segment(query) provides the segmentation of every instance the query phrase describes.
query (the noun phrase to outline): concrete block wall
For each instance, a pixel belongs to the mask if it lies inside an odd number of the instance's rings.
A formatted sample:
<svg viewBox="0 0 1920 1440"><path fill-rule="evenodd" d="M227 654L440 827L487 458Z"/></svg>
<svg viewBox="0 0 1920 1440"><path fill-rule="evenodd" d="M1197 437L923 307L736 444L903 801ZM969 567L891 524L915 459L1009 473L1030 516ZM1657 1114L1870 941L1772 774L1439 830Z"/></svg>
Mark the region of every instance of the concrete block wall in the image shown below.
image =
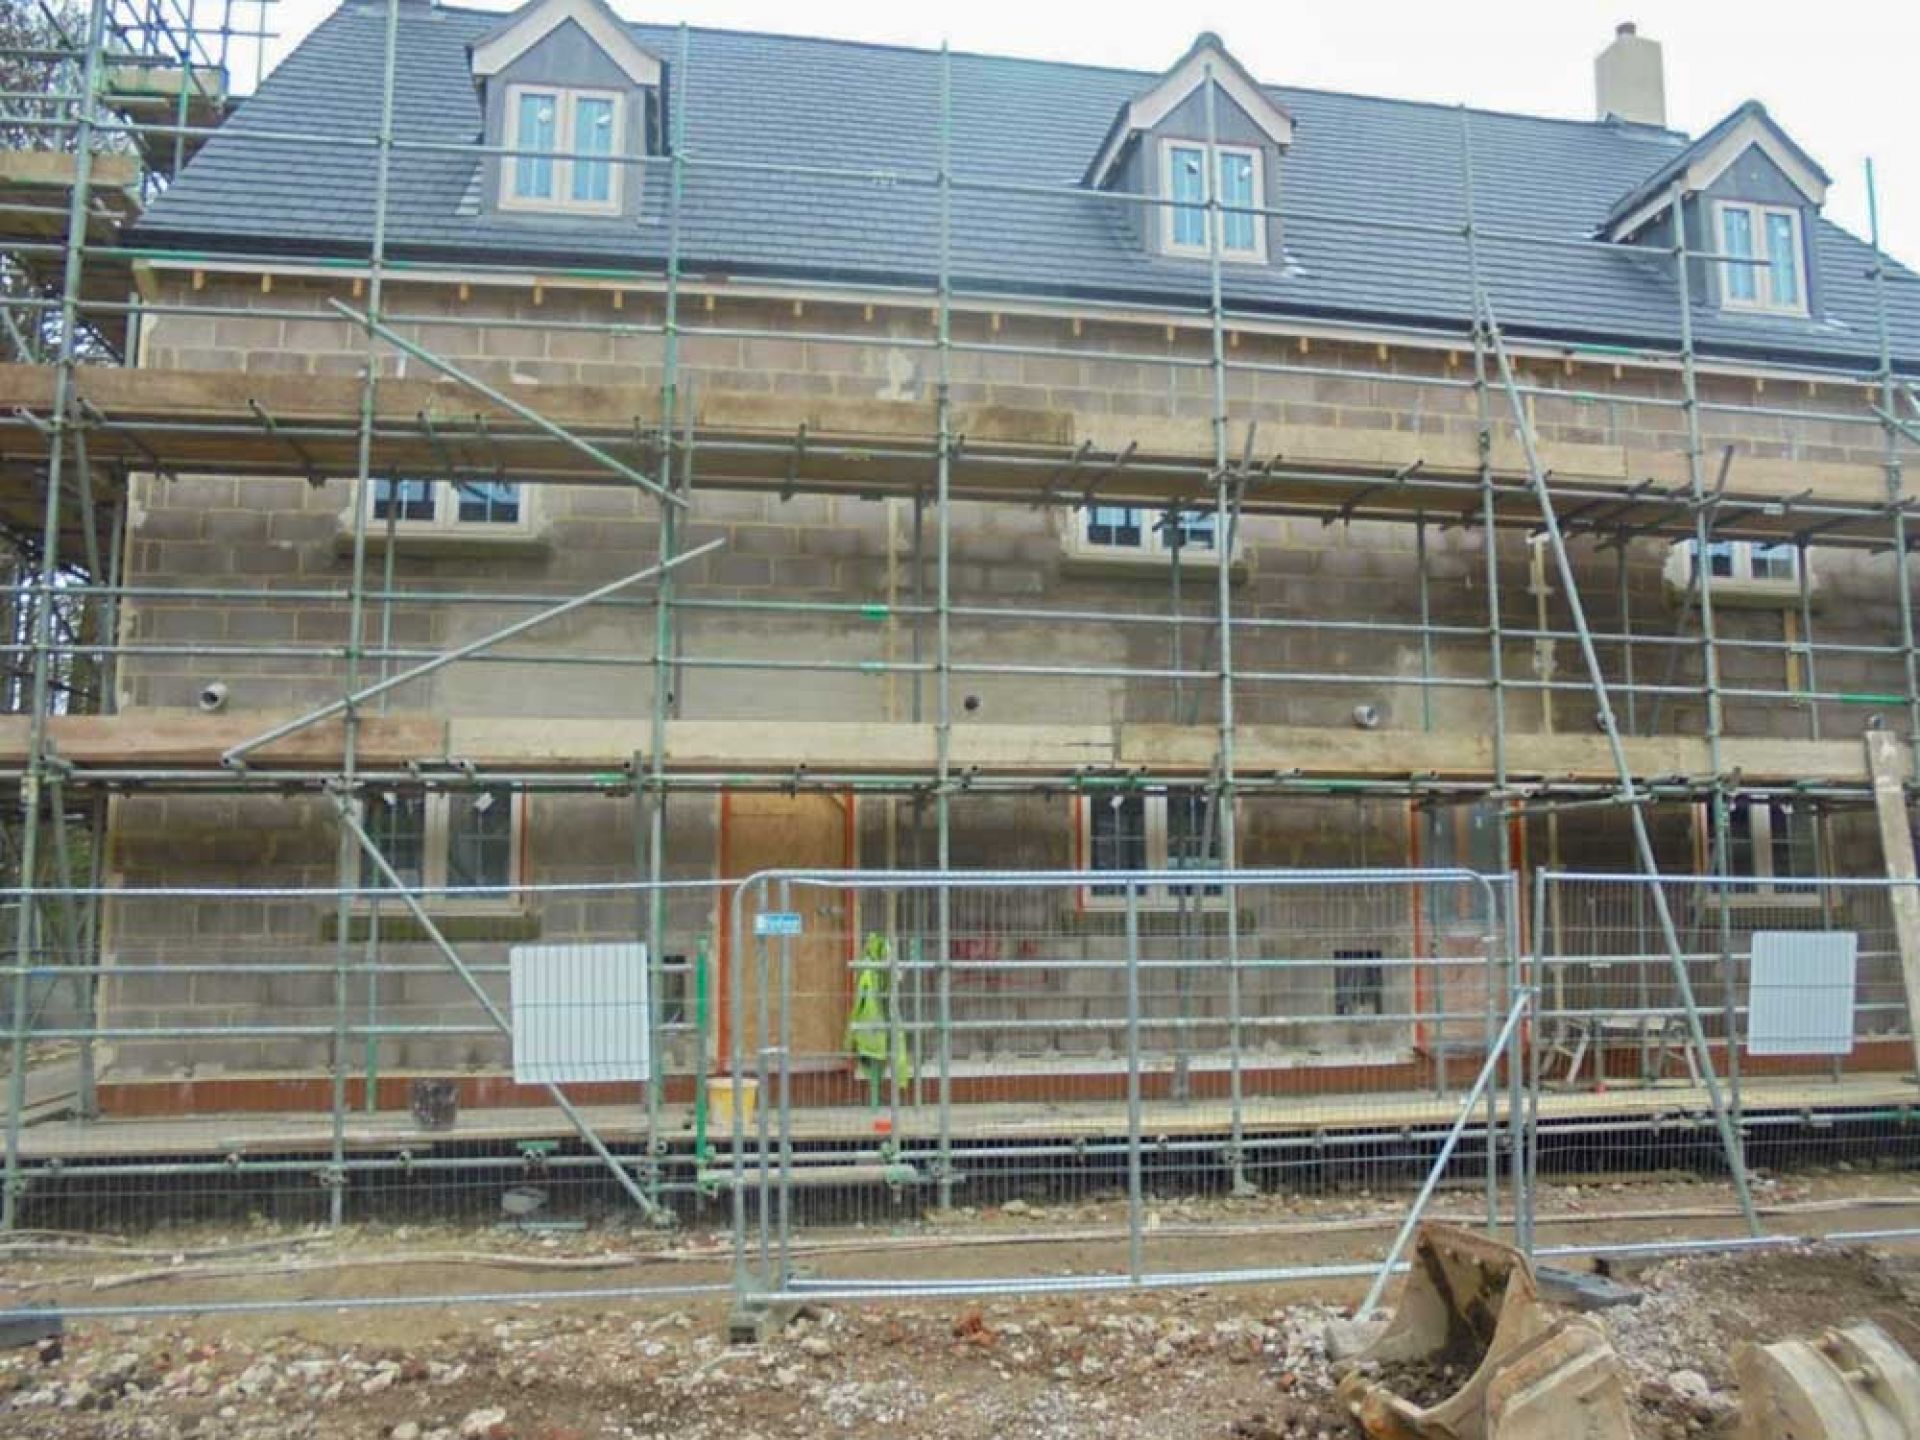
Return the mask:
<svg viewBox="0 0 1920 1440"><path fill-rule="evenodd" d="M1418 615L1412 526L1247 517L1236 603L1240 715L1250 723L1342 724L1361 700L1383 707L1392 725L1490 723L1483 683L1419 692L1420 644L1412 634L1269 627L1279 620L1414 622ZM693 602L800 600L902 605L915 594L910 509L904 502L699 492L686 543L725 539L725 550L680 572L680 595ZM952 363L956 402L1204 419L1211 411L1205 330L1113 321L960 314ZM499 385L656 384L660 377L659 297L551 287L392 283L387 304L398 328ZM1212 572L1191 566L1179 651L1166 625L1059 623L959 614L951 627L959 682L985 720L1210 720L1215 697L1206 683L970 673L965 669L1039 653L1065 666L1206 670ZM683 389L924 399L932 371L927 314L915 309L688 300L681 351ZM133 513L128 574L278 589L338 589L345 581L346 484L190 478L146 484ZM912 621L689 609L683 618L682 714L733 719L766 715L770 675L750 663L808 653L842 669L781 672L779 713L797 718L891 718L906 712L912 683L845 668L907 659ZM1233 333L1230 359L1273 368L1229 377L1232 421L1468 436L1477 425L1465 354ZM354 375L365 362L359 331L324 307L342 281L216 276L161 276L155 298L206 313L152 315L143 327L142 358L151 366ZM646 564L658 550L652 504L624 487L538 487L538 543L472 549L404 540L396 573L403 589L511 591L558 598ZM523 715L559 686L573 715L646 713L652 622L645 606L596 608L405 693L409 708ZM951 580L958 607L1062 607L1107 615L1168 613L1166 572L1074 563L1061 541L1066 514L1021 506L956 505ZM1683 452L1684 434L1675 375L1529 362L1526 383L1569 393L1534 395L1528 405L1542 439ZM1662 646L1680 620L1664 581L1665 541L1630 542L1624 592L1613 550L1576 539L1583 595L1595 627L1616 630L1624 602L1636 633L1633 672L1698 685L1698 648ZM160 603L129 606L129 641L332 645L345 641L345 603ZM1709 455L1875 465L1884 442L1878 427L1702 410ZM1815 553L1820 638L1886 646L1899 631L1890 557L1829 550ZM1428 533L1429 604L1435 624L1485 629L1485 570L1479 530L1437 516ZM338 692L336 655L221 657L238 709L306 704ZM526 606L399 604L391 613L392 645L421 654L499 628ZM1510 639L1503 653L1513 728L1543 725L1545 666L1561 681L1584 679L1574 647ZM1708 375L1703 402L1867 415L1858 386L1778 385ZM122 668L130 705L189 703L211 660L150 654ZM1899 655L1834 654L1817 667L1822 688L1880 694L1905 685ZM1806 709L1731 695L1726 729L1738 735L1807 734ZM1502 625L1536 625L1523 535L1501 534ZM1442 679L1484 683L1491 665L1483 636L1437 637L1430 664ZM1781 651L1726 649L1720 659L1728 688L1782 687L1787 663ZM1727 638L1782 642L1781 611L1720 612ZM1696 733L1700 704L1679 694L1659 706L1662 732ZM1565 600L1549 571L1546 623L1569 629ZM986 353L986 346L1072 348L1079 356ZM1626 674L1626 647L1603 643L1601 656L1616 679ZM1553 702L1582 724L1591 704L1570 691ZM765 338L700 334L702 326L781 330ZM1342 684L1258 678L1265 673L1355 676ZM382 373L420 373L419 363L385 352ZM559 668L534 658L563 653L600 662ZM1361 370L1365 379L1304 373L1308 366Z"/></svg>
<svg viewBox="0 0 1920 1440"><path fill-rule="evenodd" d="M955 967L952 990L957 1055L974 1062L1123 1055L1126 1018L1125 912L1118 902L1071 887L1013 889L960 888L951 900ZM1408 1026L1391 1018L1334 1023L1335 953L1378 951L1387 967L1383 1016L1406 1015L1413 1000L1412 958L1436 953L1416 932L1413 894L1391 886L1249 887L1237 897L1243 965L1241 999L1248 1054L1359 1046L1384 1051L1405 1045ZM1226 1044L1227 980L1219 961L1225 930L1223 901L1208 900L1183 918L1176 897L1155 891L1139 903L1143 1045L1153 1055L1195 1052L1215 1051ZM1240 804L1244 859L1250 867L1331 868L1407 864L1406 812L1392 802L1247 799ZM1074 796L961 797L954 809L954 863L960 869L1071 869L1076 864ZM934 957L933 893L909 888L892 904L873 894L862 901L856 944L875 932L890 936L896 958ZM884 861L870 846L884 839L884 800L864 805L860 863L874 869ZM902 995L902 1013L932 1013L931 977L924 977L919 995ZM1264 1022L1287 1016L1316 1016L1314 1024L1285 1027ZM916 837L900 834L896 851L911 865ZM931 837L921 834L919 850L931 858ZM996 1029L1007 1018L1022 1022L1019 1029Z"/></svg>
<svg viewBox="0 0 1920 1440"><path fill-rule="evenodd" d="M686 544L725 539L723 551L681 571L679 712L690 718L903 719L915 713L915 678L858 668L912 657L915 624L897 612L935 584L928 555L916 570L908 502L698 490ZM1379 705L1390 728L1485 729L1490 723L1484 536L1448 515L1428 527L1426 568L1433 623L1463 631L1432 642L1433 674L1464 683L1421 693L1418 637L1325 623L1417 621L1415 536L1411 525L1248 516L1233 586L1241 721L1346 727L1357 702ZM123 640L135 646L262 644L310 654L129 654L119 672L123 708L189 705L206 680L227 680L234 711L294 709L338 695L346 638L345 602L271 596L345 587L346 484L188 476L141 483L130 514L126 575L133 586L228 585L265 592L245 603L141 598L126 605ZM975 701L958 722L1214 722L1211 570L1192 567L1177 644L1169 628L1112 618L1063 624L981 613L954 616L955 695ZM398 667L651 562L660 543L654 505L629 488L537 486L533 540L483 548L402 542L394 568L400 588L530 599L396 603L387 618ZM960 316L952 359L956 401L1189 419L1210 414L1205 332L1110 320ZM502 386L658 383L658 297L551 289L401 283L387 292L399 328ZM681 355L686 389L921 399L932 375L924 311L690 301ZM186 1013L332 1025L332 977L237 973L182 982L147 973L184 954L331 967L330 907L299 901L200 916L132 900L109 907L118 974L108 1000L128 1014ZM576 615L395 695L395 710L482 715L635 718L651 709L653 610L637 599ZM1470 356L1248 334L1233 337L1232 356L1277 368L1230 377L1234 421L1469 436L1477 428L1472 391L1411 385L1412 376L1468 377ZM125 883L333 884L335 833L322 802L239 797L118 800L113 864ZM201 287L163 275L156 297L207 313L148 317L143 362L160 367L355 375L365 361L357 330L324 309L345 283L210 275ZM1168 613L1166 572L1075 563L1063 543L1061 512L967 503L954 506L951 580L959 608L1052 607L1109 617ZM1599 646L1610 674L1697 688L1700 647L1660 645L1679 628L1662 541L1634 540L1620 553L1583 537L1573 544L1591 622L1612 630L1625 610L1640 641ZM1412 859L1404 805L1247 797L1241 803L1242 862L1253 866L1398 865ZM1529 402L1543 439L1679 450L1685 443L1673 375L1533 363L1528 382L1570 391ZM1073 1022L1123 1014L1109 965L956 996L961 1016L1019 1015L1060 1024L981 1043L980 1056L1098 1053L1114 1036ZM615 881L638 874L631 799L529 797L527 880ZM959 798L955 801L954 865L1069 868L1076 852L1071 796ZM1891 558L1830 550L1816 552L1819 638L1885 647L1898 632ZM1858 464L1880 459L1877 429L1703 411L1710 453ZM1586 730L1593 703L1577 689L1551 696L1528 683L1585 680L1575 646L1508 637L1502 652L1511 730ZM379 955L424 973L382 977L373 1012L464 1024L479 1013L424 943L387 932ZM165 1072L193 1064L245 1069L322 1063L328 1041L209 1036L121 1060ZM541 939L633 935L632 897L545 894L523 905ZM1497 538L1503 627L1571 626L1557 580L1533 594L1526 537L1508 530ZM1283 965L1248 981L1252 1014L1330 1015L1332 967ZM503 1063L501 1041L425 1035L379 1042L380 1066L437 1070ZM1115 959L1110 918L1061 904L1014 927L1071 957ZM668 834L671 874L708 879L719 864L713 803L675 797ZM901 804L890 834L882 801L860 806L860 863L932 863L931 843ZM1902 688L1899 655L1821 655L1820 687L1854 692ZM1731 697L1725 714L1732 735L1806 735L1814 719L1803 706ZM669 902L669 953L688 953L719 926L706 897L689 890ZM1563 824L1562 855L1619 858L1621 840L1602 811ZM1781 652L1722 650L1728 687L1785 684ZM1184 995L1153 989L1151 1014L1220 1015L1224 1000L1209 976ZM1190 679L987 673L999 664L1188 670ZM1764 404L1844 411L1859 398L1840 385L1765 391ZM1366 1045L1381 1026L1364 1023L1271 1033L1287 1045ZM1781 611L1722 611L1722 634L1765 641L1786 637ZM1703 706L1689 693L1660 704L1659 733L1698 733ZM1367 924L1388 962L1421 944L1406 917ZM797 600L850 607L828 616L712 608L720 602ZM1254 949L1298 932L1301 917L1271 914L1248 933ZM1692 866L1689 818L1662 828L1662 849ZM1710 404L1756 398L1751 380L1708 380ZM1817 718L1828 736L1859 725L1858 708L1828 704ZM1410 971L1389 965L1388 1012L1412 1006ZM781 328L765 340L698 334L701 324ZM753 662L814 656L834 669L755 671ZM480 930L462 948L501 966L506 946ZM983 353L994 345L1076 347L1069 357ZM1364 368L1365 379L1281 372L1288 365ZM581 327L621 318L635 329L607 335ZM933 681L923 678L919 714L932 716ZM401 356L384 354L382 373L407 373ZM872 344L820 338L838 327Z"/></svg>
<svg viewBox="0 0 1920 1440"><path fill-rule="evenodd" d="M110 1024L192 1032L117 1046L116 1074L199 1075L322 1069L331 1055L337 1000L336 834L328 801L244 796L116 800L110 863L123 889L194 886L220 890L311 888L320 894L286 897L210 893L187 899L139 894L109 900L103 907L102 1017ZM635 890L635 801L629 796L534 795L519 797L526 810L522 893L508 899L433 904L429 911L497 1006L511 1010L506 964L512 942L644 941L648 914ZM403 904L356 899L349 910L347 1023L411 1028L419 1032L379 1037L373 1054L379 1069L454 1072L507 1065L507 1041L490 1031L484 1011ZM676 796L670 808L668 881L710 881L716 852L715 804L711 798ZM712 889L688 884L668 891L664 954L691 962L704 949L714 965L719 921ZM669 1036L671 1066L689 1068L696 1048L690 1031ZM365 1040L351 1042L350 1074L365 1064ZM285 1035L237 1033L284 1026Z"/></svg>

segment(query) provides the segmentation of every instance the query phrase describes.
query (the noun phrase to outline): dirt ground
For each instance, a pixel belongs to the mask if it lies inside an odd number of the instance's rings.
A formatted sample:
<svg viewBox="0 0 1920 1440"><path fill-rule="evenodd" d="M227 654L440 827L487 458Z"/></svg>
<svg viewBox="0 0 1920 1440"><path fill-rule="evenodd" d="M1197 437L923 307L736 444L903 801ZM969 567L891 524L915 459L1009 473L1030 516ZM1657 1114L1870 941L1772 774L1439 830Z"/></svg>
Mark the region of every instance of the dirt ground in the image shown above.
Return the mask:
<svg viewBox="0 0 1920 1440"><path fill-rule="evenodd" d="M201 1315L155 1314L71 1320L60 1343L0 1350L0 1434L24 1437L205 1437L209 1440L519 1440L788 1437L1068 1437L1265 1440L1357 1434L1333 1399L1324 1328L1359 1301L1366 1279L981 1300L903 1300L814 1307L757 1348L727 1346L725 1293L525 1301L529 1293L725 1284L728 1259L716 1234L380 1227L330 1234L257 1225L242 1231L169 1231L120 1242L29 1234L0 1242L0 1309L32 1305L166 1307L311 1298L315 1308ZM1641 1303L1602 1314L1630 1374L1641 1434L1662 1439L1724 1430L1733 1406L1731 1355L1737 1342L1811 1334L1843 1319L1874 1318L1911 1349L1920 1348L1920 1246L1814 1247L1671 1260L1625 1272ZM1124 1209L1111 1199L1053 1208L1031 1204L800 1235L794 1261L819 1279L1041 1276L1118 1270L1126 1252L1112 1232ZM1400 1212L1392 1199L1357 1196L1154 1201L1148 1263L1190 1269L1377 1259ZM1543 1245L1732 1233L1720 1187L1669 1179L1556 1187L1542 1200ZM1911 1175L1832 1173L1771 1181L1760 1186L1773 1228L1795 1234L1920 1226L1920 1189ZM393 1301L454 1293L495 1297L421 1306ZM1476 1197L1461 1192L1439 1208L1470 1219Z"/></svg>

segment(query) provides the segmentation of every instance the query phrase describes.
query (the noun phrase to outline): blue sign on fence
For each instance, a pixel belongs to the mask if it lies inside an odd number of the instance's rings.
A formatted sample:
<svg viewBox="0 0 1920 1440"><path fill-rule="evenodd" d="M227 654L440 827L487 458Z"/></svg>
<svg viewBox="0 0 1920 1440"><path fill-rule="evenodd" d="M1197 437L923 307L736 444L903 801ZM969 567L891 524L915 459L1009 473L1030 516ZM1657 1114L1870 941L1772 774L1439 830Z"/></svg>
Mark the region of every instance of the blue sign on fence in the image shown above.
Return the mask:
<svg viewBox="0 0 1920 1440"><path fill-rule="evenodd" d="M755 935L760 937L799 936L803 930L801 914L794 912L763 912L755 916L754 927Z"/></svg>

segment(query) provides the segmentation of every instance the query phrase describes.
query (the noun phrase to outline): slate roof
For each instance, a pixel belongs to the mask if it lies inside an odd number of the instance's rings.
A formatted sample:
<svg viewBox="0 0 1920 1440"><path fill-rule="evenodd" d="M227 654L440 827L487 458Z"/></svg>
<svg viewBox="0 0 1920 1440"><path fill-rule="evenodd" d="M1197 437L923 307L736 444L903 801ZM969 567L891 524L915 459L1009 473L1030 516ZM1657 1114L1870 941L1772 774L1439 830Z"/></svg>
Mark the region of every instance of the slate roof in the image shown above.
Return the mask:
<svg viewBox="0 0 1920 1440"><path fill-rule="evenodd" d="M940 58L936 51L692 28L685 66L683 259L689 273L923 285L938 269L937 197L928 184L938 158ZM1451 223L1463 217L1462 111L1450 107L1287 87L1267 87L1296 120L1295 144L1282 162L1282 249L1268 266L1225 266L1225 300L1234 309L1458 331L1471 313L1464 245L1391 225ZM952 56L953 270L956 292L1205 304L1207 263L1146 255L1125 238L1122 203L1090 193L1034 195L982 189L999 183L1076 187L1120 105L1158 78L1142 72L970 54ZM168 251L364 255L371 231L385 17L384 0L348 0L272 73L141 219L134 244ZM1484 276L1503 325L1513 334L1617 345L1677 343L1675 281L1662 258L1587 243L1618 201L1681 156L1686 137L1653 127L1529 117L1469 111ZM396 151L392 166L389 253L424 260L656 268L666 255L665 164L648 164L642 220L483 214L471 202L481 158L456 148L479 143L481 117L465 47L501 24L500 14L406 3L401 11L396 136L450 149ZM1813 228L1820 313L1804 320L1697 311L1697 342L1721 354L1871 365L1878 345L1868 246L1825 221ZM1902 269L1889 286L1896 354L1920 372L1920 282ZM681 53L678 29L635 24L635 37L673 67ZM767 163L840 167L838 178L779 176ZM261 137L263 133L333 136L349 145ZM1522 243L1502 233L1557 236L1561 245Z"/></svg>

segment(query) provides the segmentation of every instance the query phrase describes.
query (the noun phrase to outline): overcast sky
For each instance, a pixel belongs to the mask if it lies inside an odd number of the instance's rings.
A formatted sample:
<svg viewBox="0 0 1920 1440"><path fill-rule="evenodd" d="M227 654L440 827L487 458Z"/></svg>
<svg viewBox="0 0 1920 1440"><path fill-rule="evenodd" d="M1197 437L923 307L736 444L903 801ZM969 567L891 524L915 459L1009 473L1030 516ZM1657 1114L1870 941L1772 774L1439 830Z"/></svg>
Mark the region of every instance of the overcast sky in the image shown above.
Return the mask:
<svg viewBox="0 0 1920 1440"><path fill-rule="evenodd" d="M1251 71L1266 82L1581 118L1593 116L1592 58L1623 19L1665 46L1669 124L1696 134L1744 100L1757 97L1834 179L1827 213L1864 236L1868 215L1862 163L1875 160L1886 248L1912 267L1920 263L1920 0L1839 0L1829 9L1781 0L1458 0L1374 0L1370 3L1255 3L1251 0L1213 0L1169 6L986 0L903 2L899 0L680 0L678 8L612 0L628 18L929 46L1155 70L1171 65L1200 29L1215 29ZM334 6L334 0L282 0L269 11L282 34L269 55L283 52ZM473 8L512 9L511 3L486 3Z"/></svg>

